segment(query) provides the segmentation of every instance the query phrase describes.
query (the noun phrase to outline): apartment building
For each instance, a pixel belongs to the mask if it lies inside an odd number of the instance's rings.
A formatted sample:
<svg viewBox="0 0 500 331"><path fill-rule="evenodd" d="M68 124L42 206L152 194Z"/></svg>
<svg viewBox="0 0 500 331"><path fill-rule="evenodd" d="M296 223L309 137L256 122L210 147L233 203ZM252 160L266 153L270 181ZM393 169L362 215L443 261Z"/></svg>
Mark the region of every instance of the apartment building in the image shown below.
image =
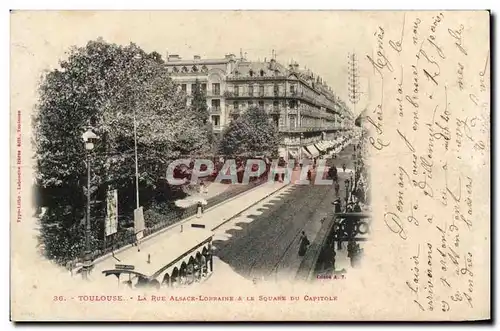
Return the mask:
<svg viewBox="0 0 500 331"><path fill-rule="evenodd" d="M353 126L353 116L344 102L338 98L321 77L308 70L302 69L296 61L287 66L282 65L272 58L268 61L250 61L242 57L238 58L233 54L228 54L222 59L202 59L199 55L186 61L177 55L169 55L166 64L174 80L187 95L191 94L197 80L205 92L210 113L210 119L216 132L220 132L231 120L238 117L250 107L259 107L266 111L279 128L282 138L280 153L285 159L306 156L316 157L328 148L334 145L334 141L341 138Z"/></svg>

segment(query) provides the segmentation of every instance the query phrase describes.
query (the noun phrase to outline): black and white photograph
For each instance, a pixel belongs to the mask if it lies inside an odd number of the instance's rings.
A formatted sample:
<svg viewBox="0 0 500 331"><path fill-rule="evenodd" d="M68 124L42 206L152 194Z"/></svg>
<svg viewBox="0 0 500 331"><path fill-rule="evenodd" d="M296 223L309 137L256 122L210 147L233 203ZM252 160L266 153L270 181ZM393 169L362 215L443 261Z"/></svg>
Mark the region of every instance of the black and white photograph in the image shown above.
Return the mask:
<svg viewBox="0 0 500 331"><path fill-rule="evenodd" d="M474 241L488 232L484 184L489 185L489 175L473 170L489 166L489 29L487 12L185 11L20 11L11 11L11 193L11 272L13 292L11 316L15 320L228 320L232 313L238 320L374 320L442 320L485 317L490 308L478 303L487 295L487 244Z"/></svg>

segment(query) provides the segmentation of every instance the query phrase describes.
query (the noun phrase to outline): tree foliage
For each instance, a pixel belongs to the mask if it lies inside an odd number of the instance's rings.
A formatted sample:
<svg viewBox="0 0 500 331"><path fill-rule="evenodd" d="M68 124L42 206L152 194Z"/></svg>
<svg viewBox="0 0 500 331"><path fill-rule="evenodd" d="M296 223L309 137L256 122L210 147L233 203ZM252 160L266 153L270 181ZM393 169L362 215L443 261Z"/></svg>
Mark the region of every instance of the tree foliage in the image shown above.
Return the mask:
<svg viewBox="0 0 500 331"><path fill-rule="evenodd" d="M192 93L191 108L196 117L198 122L197 126L202 128L202 132L206 137L208 146L210 147L208 150L212 152L211 148L214 143L214 136L212 124L208 120L210 115L209 110L207 105L206 92L202 90L201 85L198 79L196 79Z"/></svg>
<svg viewBox="0 0 500 331"><path fill-rule="evenodd" d="M263 110L257 107L252 107L236 119L231 121L227 128L223 131L223 136L220 142L219 151L225 155L250 157L259 156L276 157L278 152L279 138L278 128L270 119L269 115Z"/></svg>
<svg viewBox="0 0 500 331"><path fill-rule="evenodd" d="M205 123L200 122L200 114L191 107L186 107L186 96L178 91L178 87L170 78L159 53L153 52L149 54L134 44L122 46L99 40L89 42L85 47L74 47L68 53L67 59L60 62L60 67L45 74L39 89L39 101L34 121L37 173L36 178L41 197L40 204L50 209L40 220L42 228L42 238L48 257L63 258L72 249L80 250L83 238L81 224L85 217L87 174L86 153L81 135L91 125L94 131L100 138L89 155L92 173L91 182L92 216L99 224L93 227L93 237L102 237L102 226L105 209L104 199L107 188L118 188L120 217L130 219L135 202L134 121L137 128L138 167L140 177L141 205L148 207L158 195L165 200L165 194L157 194L159 190L174 190L162 181L169 161L181 155L199 154L210 150L210 143L205 132Z"/></svg>
<svg viewBox="0 0 500 331"><path fill-rule="evenodd" d="M196 79L192 93L191 107L193 111L197 116L198 122L205 124L208 122L209 114L208 108L206 100L206 96L205 92L201 89L201 85L198 79Z"/></svg>

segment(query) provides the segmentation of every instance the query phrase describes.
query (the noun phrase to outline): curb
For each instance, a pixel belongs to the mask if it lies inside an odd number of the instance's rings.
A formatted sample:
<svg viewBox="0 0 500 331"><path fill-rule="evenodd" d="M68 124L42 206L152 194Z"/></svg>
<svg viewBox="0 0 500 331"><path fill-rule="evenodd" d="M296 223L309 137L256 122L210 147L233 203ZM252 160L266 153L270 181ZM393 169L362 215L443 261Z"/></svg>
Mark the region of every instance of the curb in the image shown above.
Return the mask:
<svg viewBox="0 0 500 331"><path fill-rule="evenodd" d="M253 203L249 206L239 212L221 223L218 225L212 228L211 231L213 231L225 224L231 220L239 216L246 211L262 201L266 199L270 196L282 190L290 185L290 183L289 183L287 184L286 184L276 190L273 191L257 201Z"/></svg>

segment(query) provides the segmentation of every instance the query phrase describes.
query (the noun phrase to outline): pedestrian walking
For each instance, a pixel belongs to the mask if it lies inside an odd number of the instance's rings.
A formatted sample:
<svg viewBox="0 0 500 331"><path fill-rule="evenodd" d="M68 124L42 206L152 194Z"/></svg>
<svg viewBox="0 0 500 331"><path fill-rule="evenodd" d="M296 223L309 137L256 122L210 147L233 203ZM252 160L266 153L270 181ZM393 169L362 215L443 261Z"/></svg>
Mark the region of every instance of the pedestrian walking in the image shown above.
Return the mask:
<svg viewBox="0 0 500 331"><path fill-rule="evenodd" d="M362 212L362 210L360 206L359 201L356 201L354 207L353 211L356 212Z"/></svg>
<svg viewBox="0 0 500 331"><path fill-rule="evenodd" d="M338 198L333 202L334 208L334 213L341 213L341 202L340 197L336 197Z"/></svg>
<svg viewBox="0 0 500 331"><path fill-rule="evenodd" d="M336 197L340 196L339 195L340 186L337 180L335 180L335 185L334 183Z"/></svg>
<svg viewBox="0 0 500 331"><path fill-rule="evenodd" d="M310 243L305 233L305 231L302 231L300 239L299 252L299 256L304 256L307 249L310 244Z"/></svg>
<svg viewBox="0 0 500 331"><path fill-rule="evenodd" d="M346 171L346 167L345 162L342 166L343 170L344 173Z"/></svg>
<svg viewBox="0 0 500 331"><path fill-rule="evenodd" d="M332 250L332 264L333 272L335 275L336 267L336 254L335 250Z"/></svg>

